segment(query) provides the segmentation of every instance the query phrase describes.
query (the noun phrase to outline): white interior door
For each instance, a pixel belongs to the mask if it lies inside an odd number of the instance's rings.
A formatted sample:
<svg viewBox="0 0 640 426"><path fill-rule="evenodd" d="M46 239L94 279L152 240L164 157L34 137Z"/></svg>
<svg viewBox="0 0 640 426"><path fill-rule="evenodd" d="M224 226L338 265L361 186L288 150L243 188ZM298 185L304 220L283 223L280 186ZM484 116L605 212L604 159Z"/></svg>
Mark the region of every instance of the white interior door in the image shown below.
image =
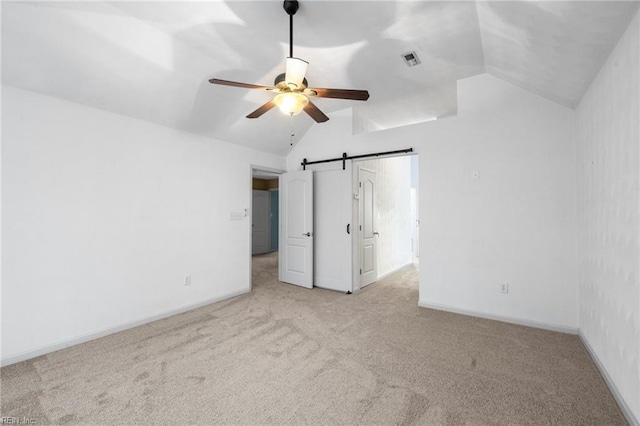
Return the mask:
<svg viewBox="0 0 640 426"><path fill-rule="evenodd" d="M360 288L377 281L377 233L375 229L375 198L376 174L374 170L359 167L358 173L359 181L358 185L359 203L359 222L360 250Z"/></svg>
<svg viewBox="0 0 640 426"><path fill-rule="evenodd" d="M253 190L252 211L252 254L259 254L269 252L270 211L270 196L269 191L263 190Z"/></svg>
<svg viewBox="0 0 640 426"><path fill-rule="evenodd" d="M313 165L314 179L314 286L339 291L348 292L353 290L352 281L352 236L355 232L352 228L352 165L350 160L343 171L341 162Z"/></svg>
<svg viewBox="0 0 640 426"><path fill-rule="evenodd" d="M281 174L279 194L280 198L280 237L279 260L280 281L308 288L313 288L313 172L309 170L296 172Z"/></svg>

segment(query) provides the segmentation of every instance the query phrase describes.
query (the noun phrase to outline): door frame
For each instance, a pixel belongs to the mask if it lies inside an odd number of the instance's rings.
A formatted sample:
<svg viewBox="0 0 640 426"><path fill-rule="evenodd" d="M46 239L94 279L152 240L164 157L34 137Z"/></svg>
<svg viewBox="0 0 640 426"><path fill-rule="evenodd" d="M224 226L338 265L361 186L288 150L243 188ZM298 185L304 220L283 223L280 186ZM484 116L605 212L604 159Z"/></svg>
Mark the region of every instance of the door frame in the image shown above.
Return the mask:
<svg viewBox="0 0 640 426"><path fill-rule="evenodd" d="M252 261L253 253L252 255L253 240L252 225L253 203L253 177L256 172L263 172L273 174L278 180L280 183L280 175L286 172L285 170L253 164L250 164L249 168L248 181L249 183L248 188L249 208L247 215L249 219L247 222L246 227L248 231L248 253L249 269L248 267L249 275L249 291L252 291L253 287L253 265Z"/></svg>

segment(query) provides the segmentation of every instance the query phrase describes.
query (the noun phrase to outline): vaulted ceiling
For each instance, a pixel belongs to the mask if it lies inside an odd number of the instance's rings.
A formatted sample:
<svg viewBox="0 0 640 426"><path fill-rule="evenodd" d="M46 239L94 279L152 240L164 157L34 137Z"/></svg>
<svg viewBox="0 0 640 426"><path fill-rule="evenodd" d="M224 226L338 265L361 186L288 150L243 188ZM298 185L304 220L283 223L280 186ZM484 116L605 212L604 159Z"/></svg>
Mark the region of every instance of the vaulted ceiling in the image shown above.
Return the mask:
<svg viewBox="0 0 640 426"><path fill-rule="evenodd" d="M210 85L207 80L213 77L272 86L275 76L284 71L284 59L288 54L289 20L279 0L272 1L58 2L2 2L2 82L6 84L120 114L278 154L286 154L290 148L291 119L274 110L253 121L244 116L274 96L268 92ZM329 99L313 100L330 118L332 112L351 107L369 122L363 132L423 121L456 110L455 81L485 72L572 109L578 102L638 8L637 1L372 1L326 1L302 0L294 20L294 55L310 62L307 78L314 87L369 89L371 97L367 103ZM292 119L297 141L315 123L302 113ZM400 55L415 50L422 64L408 68Z"/></svg>

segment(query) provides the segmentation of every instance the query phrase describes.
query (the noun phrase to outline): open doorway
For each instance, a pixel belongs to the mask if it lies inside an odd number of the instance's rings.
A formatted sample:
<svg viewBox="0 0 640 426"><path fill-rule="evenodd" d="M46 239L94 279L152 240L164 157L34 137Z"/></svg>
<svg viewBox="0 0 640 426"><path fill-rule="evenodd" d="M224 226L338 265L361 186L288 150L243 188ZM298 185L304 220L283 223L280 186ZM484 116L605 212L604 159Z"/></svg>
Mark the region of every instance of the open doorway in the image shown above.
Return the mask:
<svg viewBox="0 0 640 426"><path fill-rule="evenodd" d="M418 155L409 155L357 161L353 170L354 184L354 193L357 199L354 203L354 221L357 221L358 233L354 241L354 288L362 288L410 265L418 266L419 253L418 228L419 224L418 199Z"/></svg>
<svg viewBox="0 0 640 426"><path fill-rule="evenodd" d="M258 284L260 276L273 275L274 264L277 272L279 241L279 182L281 171L252 167L251 172L251 281L252 290Z"/></svg>

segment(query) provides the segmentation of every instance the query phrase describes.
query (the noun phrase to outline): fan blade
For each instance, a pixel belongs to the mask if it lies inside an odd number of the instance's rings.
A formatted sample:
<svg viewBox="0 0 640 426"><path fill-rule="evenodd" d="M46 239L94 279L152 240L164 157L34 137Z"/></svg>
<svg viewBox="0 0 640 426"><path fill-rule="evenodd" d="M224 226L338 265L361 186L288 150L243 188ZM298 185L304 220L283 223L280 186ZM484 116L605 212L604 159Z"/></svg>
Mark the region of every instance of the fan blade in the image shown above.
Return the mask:
<svg viewBox="0 0 640 426"><path fill-rule="evenodd" d="M253 89L261 89L266 90L271 89L271 87L259 85L244 83L231 81L212 78L208 81L213 84L224 85L228 86L244 88Z"/></svg>
<svg viewBox="0 0 640 426"><path fill-rule="evenodd" d="M310 89L315 92L317 97L332 98L354 100L366 101L369 97L368 91L364 90L342 89L316 88Z"/></svg>
<svg viewBox="0 0 640 426"><path fill-rule="evenodd" d="M272 100L264 104L254 111L248 115L246 117L251 119L260 117L262 115L271 109L276 106L275 102Z"/></svg>
<svg viewBox="0 0 640 426"><path fill-rule="evenodd" d="M310 101L309 101L307 105L304 107L304 111L312 118L318 123L320 123L325 122L329 120L329 117L324 114L315 104Z"/></svg>

